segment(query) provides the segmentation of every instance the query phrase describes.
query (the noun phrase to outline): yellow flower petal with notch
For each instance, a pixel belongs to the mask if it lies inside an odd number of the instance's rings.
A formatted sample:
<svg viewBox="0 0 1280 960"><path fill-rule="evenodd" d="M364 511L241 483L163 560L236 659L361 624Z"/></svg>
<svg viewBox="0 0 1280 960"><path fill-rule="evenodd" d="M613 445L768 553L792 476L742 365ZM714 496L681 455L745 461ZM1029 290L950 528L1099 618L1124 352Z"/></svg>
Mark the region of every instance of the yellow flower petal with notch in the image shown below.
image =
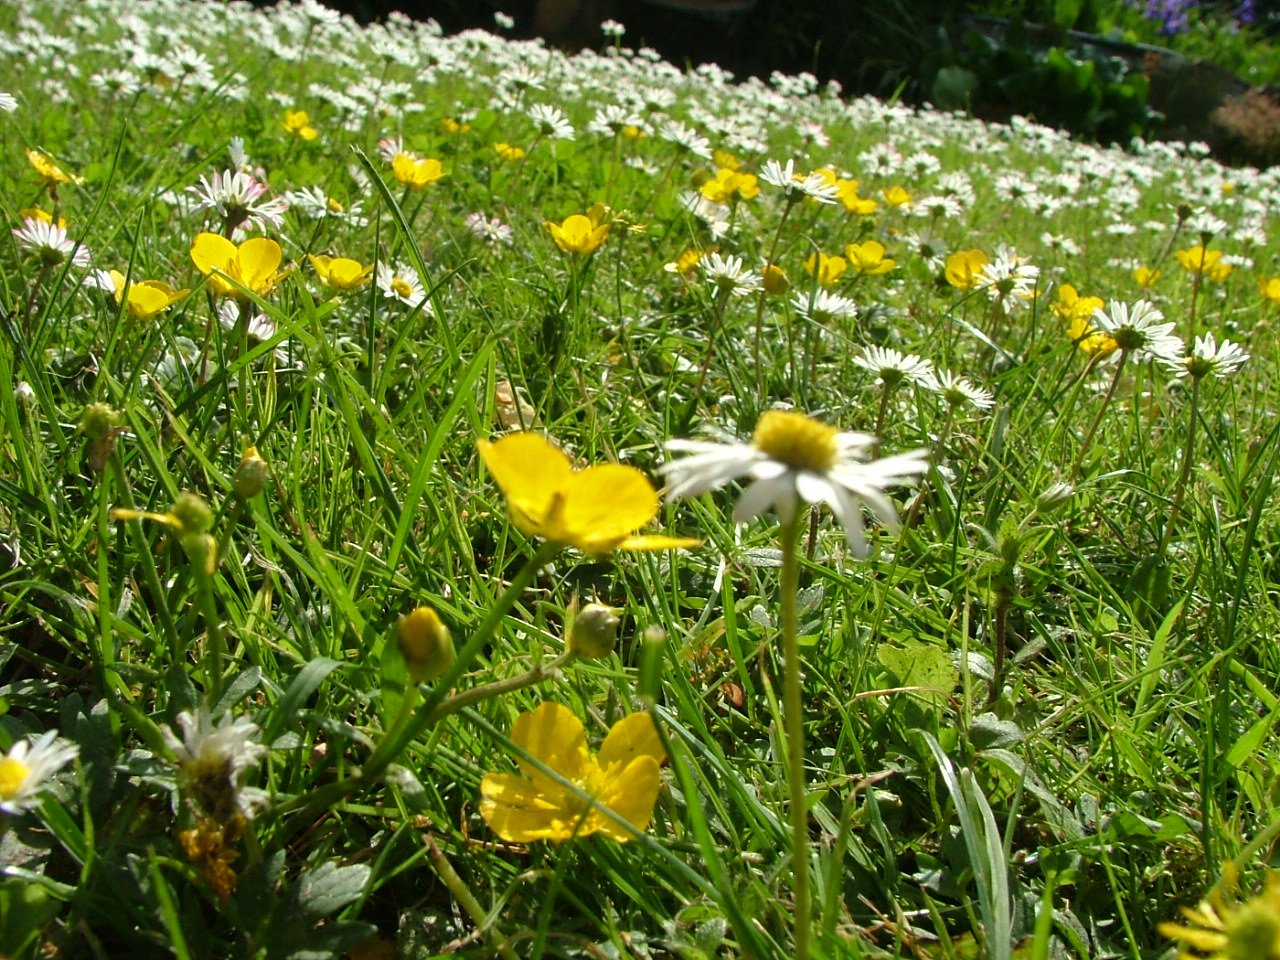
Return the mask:
<svg viewBox="0 0 1280 960"><path fill-rule="evenodd" d="M191 246L190 255L197 268L209 278L209 285L215 295L229 297L243 301L248 299L240 288L244 287L258 296L266 296L283 276L279 269L283 256L282 249L277 242L268 238L251 238L238 246L223 236L206 232L198 234Z"/></svg>
<svg viewBox="0 0 1280 960"><path fill-rule="evenodd" d="M597 756L590 753L582 723L571 710L550 701L516 718L511 735L512 742L579 790L564 786L521 757L516 761L523 775L487 773L481 781L480 814L499 837L510 842L527 843L544 839L559 842L599 832L618 842L628 842L633 834L599 809L598 804L609 807L636 831L647 830L661 785L660 764L666 756L650 715L637 712L613 725Z"/></svg>
<svg viewBox="0 0 1280 960"><path fill-rule="evenodd" d="M644 474L633 467L617 464L602 464L576 472L567 456L542 435L520 431L493 442L478 440L478 452L505 497L512 523L524 533L597 555L617 550L661 550L698 546L698 540L632 533L655 517L659 507L658 495Z"/></svg>

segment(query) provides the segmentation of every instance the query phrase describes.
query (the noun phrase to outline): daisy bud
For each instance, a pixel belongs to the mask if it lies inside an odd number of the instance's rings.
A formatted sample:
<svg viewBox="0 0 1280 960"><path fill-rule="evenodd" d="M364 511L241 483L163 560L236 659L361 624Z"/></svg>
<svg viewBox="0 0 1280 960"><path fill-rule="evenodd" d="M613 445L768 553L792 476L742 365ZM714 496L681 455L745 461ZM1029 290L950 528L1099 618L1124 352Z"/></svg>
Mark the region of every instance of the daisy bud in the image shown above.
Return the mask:
<svg viewBox="0 0 1280 960"><path fill-rule="evenodd" d="M249 500L256 496L263 490L269 471L268 464L259 454L255 446L248 446L232 478L232 487L237 496L244 500Z"/></svg>
<svg viewBox="0 0 1280 960"><path fill-rule="evenodd" d="M15 388L14 393L15 400L23 407L29 407L34 406L36 399L35 391L27 381L20 381Z"/></svg>
<svg viewBox="0 0 1280 960"><path fill-rule="evenodd" d="M591 603L578 612L573 621L568 635L568 648L575 656L587 659L603 659L613 651L616 643L616 633L620 620L614 608L598 603Z"/></svg>
<svg viewBox="0 0 1280 960"><path fill-rule="evenodd" d="M397 624L397 640L411 678L416 683L435 680L446 672L455 660L455 650L450 633L432 608L423 606L400 618Z"/></svg>

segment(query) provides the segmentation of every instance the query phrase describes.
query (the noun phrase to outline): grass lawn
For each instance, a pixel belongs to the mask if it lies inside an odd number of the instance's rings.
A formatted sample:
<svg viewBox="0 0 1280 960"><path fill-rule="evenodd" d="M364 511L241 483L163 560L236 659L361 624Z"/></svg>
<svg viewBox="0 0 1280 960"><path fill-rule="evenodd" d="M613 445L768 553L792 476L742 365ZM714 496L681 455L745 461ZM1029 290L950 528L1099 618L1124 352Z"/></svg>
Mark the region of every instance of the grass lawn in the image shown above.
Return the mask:
<svg viewBox="0 0 1280 960"><path fill-rule="evenodd" d="M1268 879L1279 831L1280 512L1276 504L1280 173L1219 167L1194 143L1101 149L1019 119L1006 126L840 94L803 76L736 83L716 67L678 70L626 42L573 56L481 31L449 37L403 18L362 29L308 1L257 11L242 3L33 0L0 6L0 658L0 956L236 958L937 958L1280 957L1280 883Z"/></svg>

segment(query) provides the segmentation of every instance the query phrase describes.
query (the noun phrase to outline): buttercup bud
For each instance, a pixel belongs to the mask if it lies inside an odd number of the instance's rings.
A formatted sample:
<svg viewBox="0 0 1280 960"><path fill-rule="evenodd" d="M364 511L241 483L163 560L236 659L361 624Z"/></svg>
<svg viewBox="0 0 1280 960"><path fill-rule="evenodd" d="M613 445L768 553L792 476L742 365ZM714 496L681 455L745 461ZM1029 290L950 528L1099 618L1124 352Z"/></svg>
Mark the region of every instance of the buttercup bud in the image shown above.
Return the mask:
<svg viewBox="0 0 1280 960"><path fill-rule="evenodd" d="M455 650L450 633L432 608L423 606L400 618L397 624L397 640L411 678L416 683L435 680L446 672L455 660Z"/></svg>
<svg viewBox="0 0 1280 960"><path fill-rule="evenodd" d="M591 603L578 612L573 621L568 638L568 648L576 656L586 659L601 659L607 656L613 651L616 641L616 633L620 620L614 608L598 603Z"/></svg>
<svg viewBox="0 0 1280 960"><path fill-rule="evenodd" d="M93 403L85 408L79 426L81 431L92 441L102 440L112 434L116 428L119 420L119 413L103 403Z"/></svg>
<svg viewBox="0 0 1280 960"><path fill-rule="evenodd" d="M176 519L183 534L205 534L211 529L213 521L212 513L206 502L199 495L189 492L182 492L171 507L171 515Z"/></svg>
<svg viewBox="0 0 1280 960"><path fill-rule="evenodd" d="M258 495L264 488L269 472L268 464L259 454L255 446L248 446L232 478L232 486L235 493L244 500L248 500Z"/></svg>
<svg viewBox="0 0 1280 960"><path fill-rule="evenodd" d="M1070 502L1076 490L1072 485L1062 482L1056 482L1037 496L1035 503L1036 512L1041 514L1048 513Z"/></svg>
<svg viewBox="0 0 1280 960"><path fill-rule="evenodd" d="M91 471L98 472L104 470L115 450L120 429L118 425L120 414L103 403L94 403L85 408L78 428L89 438L87 457Z"/></svg>
<svg viewBox="0 0 1280 960"><path fill-rule="evenodd" d="M762 281L765 291L772 295L783 295L790 289L790 282L784 269L779 265L770 263L763 268L762 275Z"/></svg>

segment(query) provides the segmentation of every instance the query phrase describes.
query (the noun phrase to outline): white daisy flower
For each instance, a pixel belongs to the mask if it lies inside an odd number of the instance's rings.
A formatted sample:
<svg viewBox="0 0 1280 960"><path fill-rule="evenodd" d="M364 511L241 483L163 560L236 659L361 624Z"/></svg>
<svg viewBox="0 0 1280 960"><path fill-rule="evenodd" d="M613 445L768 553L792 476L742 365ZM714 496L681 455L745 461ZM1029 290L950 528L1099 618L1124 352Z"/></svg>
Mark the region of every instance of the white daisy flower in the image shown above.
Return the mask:
<svg viewBox="0 0 1280 960"><path fill-rule="evenodd" d="M1226 379L1242 367L1251 358L1239 345L1227 340L1217 343L1211 332L1202 337L1198 336L1188 356L1170 359L1160 358L1161 362L1170 367L1177 376L1189 375L1197 381L1210 374L1218 379Z"/></svg>
<svg viewBox="0 0 1280 960"><path fill-rule="evenodd" d="M762 282L761 275L745 267L742 258L737 256L722 257L719 253L711 253L702 259L699 266L704 278L719 290L734 296L745 296L760 289Z"/></svg>
<svg viewBox="0 0 1280 960"><path fill-rule="evenodd" d="M37 256L43 264L51 267L56 266L69 257L74 266L83 268L88 266L91 258L88 250L70 237L63 226L34 217L28 217L21 228L11 231L20 245Z"/></svg>
<svg viewBox="0 0 1280 960"><path fill-rule="evenodd" d="M17 100L10 94L6 92L0 91L0 111L7 112L13 112L17 110L18 106Z"/></svg>
<svg viewBox="0 0 1280 960"><path fill-rule="evenodd" d="M801 503L826 503L840 521L854 554L860 558L868 554L862 510L864 504L877 519L894 531L900 525L895 507L883 491L925 472L927 465L924 449L872 461L868 459L877 439L865 433L843 432L795 411L769 410L761 416L750 443L720 443L685 440L669 441L667 451L691 455L665 463L659 470L671 481L665 497L669 500L698 496L742 477L750 480L734 508L733 519L739 523L748 522L772 505L784 523L793 521Z"/></svg>
<svg viewBox="0 0 1280 960"><path fill-rule="evenodd" d="M1135 360L1154 359L1167 364L1176 364L1182 361L1184 345L1181 339L1172 333L1176 324L1164 321L1163 313L1147 300L1139 300L1131 305L1112 300L1106 309L1095 309L1092 319L1098 330L1111 336L1121 351L1132 355Z"/></svg>
<svg viewBox="0 0 1280 960"><path fill-rule="evenodd" d="M57 730L50 730L33 739L22 739L13 744L8 753L0 756L0 813L15 815L37 805L40 792L51 776L77 756L79 747L57 737Z"/></svg>
<svg viewBox="0 0 1280 960"><path fill-rule="evenodd" d="M254 807L267 799L266 792L242 786L244 777L269 751L258 741L259 727L247 718L234 718L227 712L215 726L206 708L202 707L195 711L185 711L176 718L182 733L181 740L168 726L162 729L165 742L175 755L180 784L191 800L208 816L223 821L237 813L251 818Z"/></svg>
<svg viewBox="0 0 1280 960"><path fill-rule="evenodd" d="M559 108L551 105L535 104L528 108L528 116L537 129L539 136L544 136L553 139L571 141L575 139L575 130L568 118Z"/></svg>
<svg viewBox="0 0 1280 960"><path fill-rule="evenodd" d="M787 199L793 201L803 197L809 197L819 202L833 204L837 202L839 195L839 187L829 183L821 174L811 173L804 175L796 175L794 159L788 159L785 165L771 159L766 162L759 176L759 180L783 190Z"/></svg>
<svg viewBox="0 0 1280 960"><path fill-rule="evenodd" d="M948 371L935 371L935 388L950 408L955 408L967 404L979 410L990 409L994 404L994 395L988 390L975 386L967 378L958 377Z"/></svg>
<svg viewBox="0 0 1280 960"><path fill-rule="evenodd" d="M425 293L416 273L412 270L402 266L393 269L389 264L381 263L377 267L376 278L377 286L387 298L396 300L408 306L416 306L423 302Z"/></svg>
<svg viewBox="0 0 1280 960"><path fill-rule="evenodd" d="M934 389L936 385L932 362L916 355L902 353L894 349L872 345L864 348L862 354L853 358L855 364L877 375L877 381L888 389L894 389L906 382L927 389Z"/></svg>

